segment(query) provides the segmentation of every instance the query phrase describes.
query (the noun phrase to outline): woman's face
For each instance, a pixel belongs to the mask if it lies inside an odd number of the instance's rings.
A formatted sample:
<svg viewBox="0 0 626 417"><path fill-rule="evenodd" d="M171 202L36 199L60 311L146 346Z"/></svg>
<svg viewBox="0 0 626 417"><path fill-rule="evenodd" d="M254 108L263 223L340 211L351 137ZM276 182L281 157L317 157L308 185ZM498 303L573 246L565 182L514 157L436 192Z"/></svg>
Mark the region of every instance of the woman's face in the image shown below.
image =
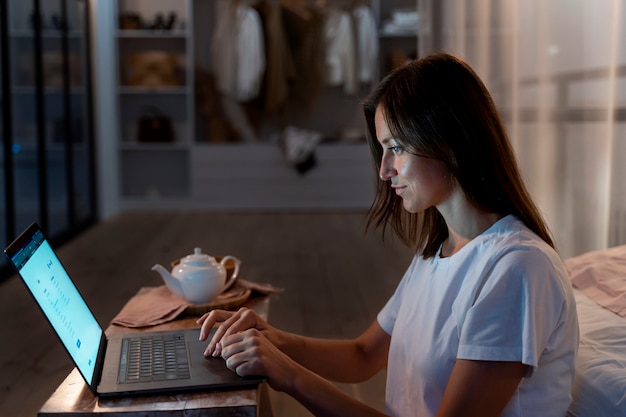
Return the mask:
<svg viewBox="0 0 626 417"><path fill-rule="evenodd" d="M417 155L410 153L405 149L401 142L394 138L390 132L384 117L384 110L379 106L376 111L375 118L375 123L377 139L383 148L383 152L379 174L380 178L384 181L390 181L390 186L394 189L395 193L403 199L403 206L408 212L415 213L422 212L431 207L443 203L451 195L452 183L449 172L441 161L431 158Z"/></svg>

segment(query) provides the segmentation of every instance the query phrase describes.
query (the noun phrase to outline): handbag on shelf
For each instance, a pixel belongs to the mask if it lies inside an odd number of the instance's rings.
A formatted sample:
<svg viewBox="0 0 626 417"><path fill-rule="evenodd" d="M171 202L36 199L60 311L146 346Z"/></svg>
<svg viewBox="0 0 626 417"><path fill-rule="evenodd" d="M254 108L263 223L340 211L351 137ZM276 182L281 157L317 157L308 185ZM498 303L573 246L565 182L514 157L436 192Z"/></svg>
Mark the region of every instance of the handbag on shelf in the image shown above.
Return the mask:
<svg viewBox="0 0 626 417"><path fill-rule="evenodd" d="M138 142L148 142L159 143L174 142L174 132L171 118L165 115L157 108L153 106L149 106L144 109L143 113L138 120L137 139Z"/></svg>

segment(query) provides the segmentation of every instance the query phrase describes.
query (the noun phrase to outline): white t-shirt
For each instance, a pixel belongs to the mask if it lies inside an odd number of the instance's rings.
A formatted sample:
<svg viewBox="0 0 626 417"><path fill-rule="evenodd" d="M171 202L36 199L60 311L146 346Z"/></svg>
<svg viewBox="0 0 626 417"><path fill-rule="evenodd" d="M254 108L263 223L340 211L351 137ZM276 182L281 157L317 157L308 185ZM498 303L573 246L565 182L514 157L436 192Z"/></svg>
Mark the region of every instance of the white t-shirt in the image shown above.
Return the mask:
<svg viewBox="0 0 626 417"><path fill-rule="evenodd" d="M425 259L416 255L395 292L378 316L379 325L391 336L387 373L386 404L387 412L393 416L435 416L456 359L499 361L518 361L531 366L531 371L522 381L502 416L563 417L571 401L571 390L574 374L574 362L578 344L578 325L572 289L561 260L554 250L539 238L514 216L507 216L499 221L452 256L447 258L436 257Z"/></svg>

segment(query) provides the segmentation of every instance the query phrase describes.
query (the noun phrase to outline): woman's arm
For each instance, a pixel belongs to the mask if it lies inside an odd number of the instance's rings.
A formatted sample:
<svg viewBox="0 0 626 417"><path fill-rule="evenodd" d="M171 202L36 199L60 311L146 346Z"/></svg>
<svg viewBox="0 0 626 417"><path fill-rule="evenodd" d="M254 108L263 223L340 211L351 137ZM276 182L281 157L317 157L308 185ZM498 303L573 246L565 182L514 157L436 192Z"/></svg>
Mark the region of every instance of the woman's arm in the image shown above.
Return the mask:
<svg viewBox="0 0 626 417"><path fill-rule="evenodd" d="M203 324L200 338L206 339L212 326L219 323L215 334L209 344L206 353L224 357L228 367L241 375L265 375L273 388L291 395L316 415L323 416L380 416L379 412L350 397L331 383L327 379L345 382L356 382L374 374L385 366L389 348L390 336L375 322L357 339L344 341L308 338L277 330L270 326L251 310L243 309L237 312L212 312L202 317L198 322ZM455 364L436 417L498 417L509 402L529 367L519 362L476 361L458 359Z"/></svg>
<svg viewBox="0 0 626 417"><path fill-rule="evenodd" d="M454 366L438 411L436 417L498 417L511 399L523 377L527 374L529 367L519 362L478 361L458 359Z"/></svg>
<svg viewBox="0 0 626 417"><path fill-rule="evenodd" d="M207 340L211 327L218 325L205 354L223 357L228 367L242 376L253 375L264 375L273 389L287 393L302 404L316 416L373 416L380 417L382 413L353 398L327 380L332 379L343 381L358 381L374 374L386 364L390 338L375 321L364 334L353 340L326 340L304 337L281 331L270 326L253 311L241 308L238 312L214 311L205 315L197 322L202 324L200 339Z"/></svg>
<svg viewBox="0 0 626 417"><path fill-rule="evenodd" d="M370 378L386 366L390 341L390 337L375 320L366 331L355 339L347 340L332 340L304 337L283 332L277 333L276 340L272 341L278 348L301 365L322 376L333 381L352 383L360 382Z"/></svg>
<svg viewBox="0 0 626 417"><path fill-rule="evenodd" d="M284 392L298 401L316 416L347 417L355 416L364 417L379 417L385 415L380 412L353 398L325 379L296 362L281 351L256 329L250 329L242 332L224 336L219 343L221 347L221 354L229 368L243 376L250 375L267 375L269 385L275 390Z"/></svg>
<svg viewBox="0 0 626 417"><path fill-rule="evenodd" d="M390 340L390 336L380 327L376 321L361 335L355 339L347 340L329 340L306 337L282 331L270 326L253 311L245 308L236 312L220 311L213 311L204 315L197 323L202 323L201 340L207 339L210 329L217 324L217 330L208 344L205 355L221 356L222 338L251 329L256 329L275 346L300 365L325 378L341 382L360 382L374 375L386 365Z"/></svg>

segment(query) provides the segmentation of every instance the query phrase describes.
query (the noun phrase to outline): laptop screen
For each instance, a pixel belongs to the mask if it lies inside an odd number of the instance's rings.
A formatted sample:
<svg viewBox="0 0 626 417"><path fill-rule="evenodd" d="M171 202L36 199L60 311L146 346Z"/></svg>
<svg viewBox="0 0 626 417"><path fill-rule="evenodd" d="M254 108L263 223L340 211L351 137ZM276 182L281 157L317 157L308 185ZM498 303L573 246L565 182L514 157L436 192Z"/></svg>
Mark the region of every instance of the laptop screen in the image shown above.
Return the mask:
<svg viewBox="0 0 626 417"><path fill-rule="evenodd" d="M38 227L31 227L5 251L56 332L82 374L91 385L93 381L100 342L103 331L56 255ZM17 243L19 247L12 247Z"/></svg>

